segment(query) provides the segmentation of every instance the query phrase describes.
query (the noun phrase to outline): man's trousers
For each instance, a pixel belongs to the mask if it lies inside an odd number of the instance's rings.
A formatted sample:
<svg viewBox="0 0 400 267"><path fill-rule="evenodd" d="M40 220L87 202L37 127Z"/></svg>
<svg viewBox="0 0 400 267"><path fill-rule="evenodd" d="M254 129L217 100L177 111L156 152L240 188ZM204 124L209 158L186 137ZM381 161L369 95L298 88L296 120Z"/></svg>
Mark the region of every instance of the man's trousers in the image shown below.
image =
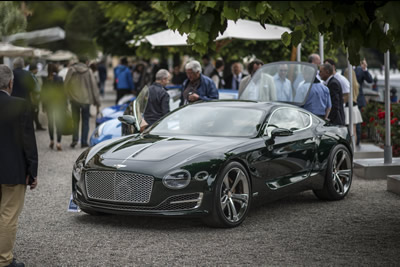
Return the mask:
<svg viewBox="0 0 400 267"><path fill-rule="evenodd" d="M23 208L26 189L26 185L19 184L15 185L1 184L0 187L0 266L7 266L12 262L13 258L13 250L16 237L18 218Z"/></svg>

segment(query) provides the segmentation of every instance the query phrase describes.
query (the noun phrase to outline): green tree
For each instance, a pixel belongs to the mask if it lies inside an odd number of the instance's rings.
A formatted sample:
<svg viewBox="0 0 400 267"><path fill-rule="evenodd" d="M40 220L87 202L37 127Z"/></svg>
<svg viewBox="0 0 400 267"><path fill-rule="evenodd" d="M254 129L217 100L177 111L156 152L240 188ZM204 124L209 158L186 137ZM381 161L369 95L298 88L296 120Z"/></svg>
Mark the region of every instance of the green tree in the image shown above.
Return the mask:
<svg viewBox="0 0 400 267"><path fill-rule="evenodd" d="M164 14L153 8L151 1L133 1L129 2L121 1L103 1L99 3L101 9L108 20L97 33L97 41L103 48L111 54L118 55L136 55L143 58L148 59L155 56L160 57L164 57L171 52L181 51L178 49L161 47L153 48L149 45L143 44L137 47L132 44L130 45L126 42L130 40L140 41L147 35L166 29L166 21Z"/></svg>
<svg viewBox="0 0 400 267"><path fill-rule="evenodd" d="M28 9L33 12L28 18L28 24L27 31L39 30L57 26L63 28L66 32L66 36L65 40L61 40L40 45L38 47L54 50L69 50L77 54L83 54L95 56L98 48L96 41L96 33L101 26L108 21L105 17L97 2L81 1L27 1Z"/></svg>
<svg viewBox="0 0 400 267"><path fill-rule="evenodd" d="M358 64L360 56L359 52L361 47L369 47L376 48L383 52L389 49L395 51L395 45L399 44L400 36L400 27L396 12L400 6L400 2L390 1L360 1L346 2L324 1L188 1L158 1L153 5L156 9L164 14L168 20L167 24L170 29L189 34L188 43L193 45L193 49L201 53L205 53L210 49L215 50L216 46L213 40L227 28L227 20L248 19L259 21L262 25L266 23L276 24L291 27L293 31L282 35L282 42L286 47L296 46L301 42L308 42L307 36L316 36L320 33L324 34L329 48L348 47L350 61L354 64ZM390 23L390 28L388 34L383 33L384 23Z"/></svg>
<svg viewBox="0 0 400 267"><path fill-rule="evenodd" d="M126 42L132 38L132 34L126 30L127 23L120 21L116 20L110 21L106 19L100 26L95 33L96 43L101 47L104 54L109 54L119 56L130 55L135 53L136 48L129 46Z"/></svg>
<svg viewBox="0 0 400 267"><path fill-rule="evenodd" d="M65 25L66 36L68 36L67 42L70 50L80 55L87 55L91 57L95 57L97 49L93 33L98 29L99 25L98 23L99 19L98 15L100 11L96 2L83 1L80 2L74 7L69 15Z"/></svg>
<svg viewBox="0 0 400 267"><path fill-rule="evenodd" d="M27 23L26 18L20 10L15 2L9 1L2 1L0 4L0 38L4 36L10 35L16 33L24 31L26 28Z"/></svg>

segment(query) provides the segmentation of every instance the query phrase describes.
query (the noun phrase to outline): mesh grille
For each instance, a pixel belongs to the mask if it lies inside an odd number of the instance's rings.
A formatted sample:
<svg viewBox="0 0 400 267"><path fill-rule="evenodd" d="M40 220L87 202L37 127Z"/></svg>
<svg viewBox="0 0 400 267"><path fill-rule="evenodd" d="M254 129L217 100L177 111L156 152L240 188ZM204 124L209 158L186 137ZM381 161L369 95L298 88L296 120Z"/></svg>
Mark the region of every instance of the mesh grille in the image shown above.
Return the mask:
<svg viewBox="0 0 400 267"><path fill-rule="evenodd" d="M119 210L134 211L174 211L189 210L194 209L199 207L202 201L203 193L191 193L193 194L179 195L170 197L165 200L157 206L152 207L146 206L137 206L119 205L104 203L96 203L89 201L90 205L98 205L98 207L102 207ZM192 202L178 203L174 203L178 201L190 201Z"/></svg>
<svg viewBox="0 0 400 267"><path fill-rule="evenodd" d="M152 176L131 173L117 172L108 172L90 171L85 174L86 187L88 196L89 198L99 200L120 202L135 203L149 203L154 180Z"/></svg>

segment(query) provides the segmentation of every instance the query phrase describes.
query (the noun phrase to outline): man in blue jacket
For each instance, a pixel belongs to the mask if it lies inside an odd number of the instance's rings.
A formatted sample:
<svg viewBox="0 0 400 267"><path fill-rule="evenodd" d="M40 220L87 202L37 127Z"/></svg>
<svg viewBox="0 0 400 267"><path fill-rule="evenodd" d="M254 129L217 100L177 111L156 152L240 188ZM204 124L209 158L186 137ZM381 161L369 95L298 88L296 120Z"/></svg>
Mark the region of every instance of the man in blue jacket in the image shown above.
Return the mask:
<svg viewBox="0 0 400 267"><path fill-rule="evenodd" d="M184 81L183 86L183 93L182 91L180 106L198 101L198 100L209 101L213 99L219 99L219 94L214 82L208 77L202 74L202 70L201 66L199 62L194 60L187 63L185 67L186 74L188 78Z"/></svg>
<svg viewBox="0 0 400 267"><path fill-rule="evenodd" d="M118 102L123 96L128 94L132 94L135 88L134 87L133 79L132 74L128 66L128 62L126 58L122 58L119 65L114 69L115 87L117 91L116 105Z"/></svg>

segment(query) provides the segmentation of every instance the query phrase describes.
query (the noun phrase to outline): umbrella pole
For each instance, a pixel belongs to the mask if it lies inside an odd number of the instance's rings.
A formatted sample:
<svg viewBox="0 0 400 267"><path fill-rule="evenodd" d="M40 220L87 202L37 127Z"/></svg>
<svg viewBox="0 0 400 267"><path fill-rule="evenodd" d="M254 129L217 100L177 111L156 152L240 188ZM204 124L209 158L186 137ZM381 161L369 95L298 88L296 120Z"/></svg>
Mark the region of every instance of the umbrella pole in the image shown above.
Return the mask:
<svg viewBox="0 0 400 267"><path fill-rule="evenodd" d="M297 52L297 48L294 46L292 46L292 51L290 61L295 61Z"/></svg>
<svg viewBox="0 0 400 267"><path fill-rule="evenodd" d="M324 61L324 38L322 34L320 32L319 35L319 46L320 58L322 64Z"/></svg>
<svg viewBox="0 0 400 267"><path fill-rule="evenodd" d="M301 62L301 46L302 46L300 42L297 47L297 62Z"/></svg>
<svg viewBox="0 0 400 267"><path fill-rule="evenodd" d="M392 163L392 156L391 135L390 114L391 114L390 109L391 100L390 99L390 89L389 91L390 83L390 73L389 75L390 67L390 54L389 50L384 54L385 76L385 96L384 100L385 104L385 135L384 158L384 164L388 164ZM384 30L386 34L389 29L389 24L385 24Z"/></svg>

